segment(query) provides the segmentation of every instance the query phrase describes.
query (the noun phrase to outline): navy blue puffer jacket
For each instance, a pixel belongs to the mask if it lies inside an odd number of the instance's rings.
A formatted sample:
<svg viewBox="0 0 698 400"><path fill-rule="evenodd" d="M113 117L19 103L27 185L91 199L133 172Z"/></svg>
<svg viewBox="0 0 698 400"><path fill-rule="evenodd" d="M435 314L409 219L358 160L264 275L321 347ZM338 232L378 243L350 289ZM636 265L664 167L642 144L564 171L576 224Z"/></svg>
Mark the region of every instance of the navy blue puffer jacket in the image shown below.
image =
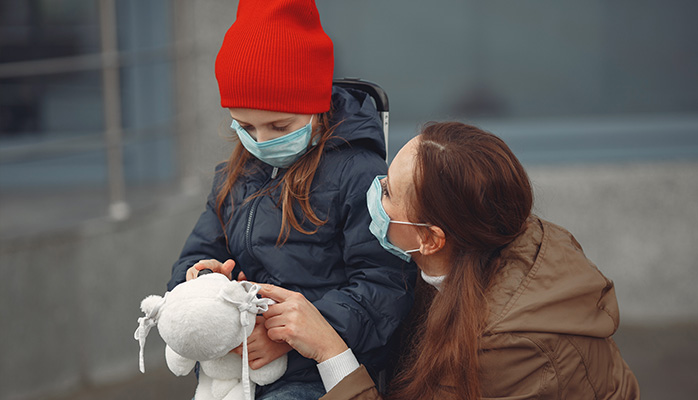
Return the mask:
<svg viewBox="0 0 698 400"><path fill-rule="evenodd" d="M333 91L334 122L342 121L326 146L311 188L311 206L321 220L328 220L315 234L305 235L292 228L288 241L282 246L275 245L280 232L282 212L278 206L279 190L245 203L246 198L275 183L287 171L283 169L272 179L272 167L254 158L251 162L251 173L240 178L233 189L234 213L226 229L229 240L227 244L215 208L216 189L223 178L220 164L206 207L185 244L179 259L173 267L169 290L185 280L186 270L201 259L234 260L250 281L269 283L300 292L314 304L355 353L359 361L375 372L383 367L387 343L413 303L412 289L416 276L416 265L402 261L384 250L368 229L370 221L365 194L375 176L386 173L385 148L382 130L375 107L365 93L335 87ZM292 350L286 375L281 379L301 381L320 380L313 360L305 359ZM230 218L230 201L224 205L223 220ZM313 229L314 225L306 224L305 229Z"/></svg>

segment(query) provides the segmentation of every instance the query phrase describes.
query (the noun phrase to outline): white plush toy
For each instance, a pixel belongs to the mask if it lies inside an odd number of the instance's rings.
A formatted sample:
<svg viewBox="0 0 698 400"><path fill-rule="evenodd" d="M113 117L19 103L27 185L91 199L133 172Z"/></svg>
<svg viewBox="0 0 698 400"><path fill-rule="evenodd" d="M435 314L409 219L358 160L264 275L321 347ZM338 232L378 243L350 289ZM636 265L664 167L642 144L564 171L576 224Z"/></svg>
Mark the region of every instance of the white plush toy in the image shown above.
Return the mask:
<svg viewBox="0 0 698 400"><path fill-rule="evenodd" d="M141 372L145 372L143 353L146 338L151 328L155 325L166 344L165 355L168 367L177 377L189 374L198 360L200 364L199 380L195 395L195 400L234 400L251 399L256 386L269 384L280 378L286 370L287 360L286 354L256 371L248 367L247 350L247 338L254 328L256 314L264 312L273 301L269 299L257 298L258 285L247 282L230 281L222 274L210 273L179 285L162 297L155 295L147 296L140 305L145 316L138 319L139 325L134 335L140 344L139 362ZM229 352L243 343L243 357Z"/></svg>

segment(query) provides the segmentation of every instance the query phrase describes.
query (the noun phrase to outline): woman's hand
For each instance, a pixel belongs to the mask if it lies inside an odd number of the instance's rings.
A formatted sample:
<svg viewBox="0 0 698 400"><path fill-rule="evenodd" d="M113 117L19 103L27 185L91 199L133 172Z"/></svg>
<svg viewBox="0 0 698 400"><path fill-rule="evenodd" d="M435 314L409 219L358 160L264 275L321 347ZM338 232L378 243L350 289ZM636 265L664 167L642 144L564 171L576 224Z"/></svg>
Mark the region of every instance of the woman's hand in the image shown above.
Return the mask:
<svg viewBox="0 0 698 400"><path fill-rule="evenodd" d="M232 271L235 266L235 261L229 259L222 263L217 260L213 259L208 259L206 260L202 260L198 262L188 269L186 275L186 280L188 281L194 279L198 276L199 271L206 269L210 269L214 272L224 274L228 279L232 279Z"/></svg>
<svg viewBox="0 0 698 400"><path fill-rule="evenodd" d="M270 339L267 334L267 330L265 327L265 318L257 315L255 327L248 339L248 358L250 368L255 370L262 367L289 352L293 348L284 342L275 342ZM231 351L242 357L243 345L240 345Z"/></svg>
<svg viewBox="0 0 698 400"><path fill-rule="evenodd" d="M258 294L275 300L277 304L269 306L268 312L263 313L268 337L274 341L287 343L305 357L313 359L320 363L347 350L347 345L317 309L302 294L271 285L260 283L261 289Z"/></svg>

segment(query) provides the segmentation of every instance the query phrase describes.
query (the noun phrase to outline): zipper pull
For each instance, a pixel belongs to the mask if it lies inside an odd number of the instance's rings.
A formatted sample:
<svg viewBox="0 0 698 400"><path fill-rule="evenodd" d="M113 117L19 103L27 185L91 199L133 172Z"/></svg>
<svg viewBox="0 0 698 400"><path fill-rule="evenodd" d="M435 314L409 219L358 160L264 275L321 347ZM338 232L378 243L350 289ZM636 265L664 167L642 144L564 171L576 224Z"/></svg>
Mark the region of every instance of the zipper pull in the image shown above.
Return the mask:
<svg viewBox="0 0 698 400"><path fill-rule="evenodd" d="M278 173L279 168L278 167L274 167L271 175L271 179L275 179Z"/></svg>

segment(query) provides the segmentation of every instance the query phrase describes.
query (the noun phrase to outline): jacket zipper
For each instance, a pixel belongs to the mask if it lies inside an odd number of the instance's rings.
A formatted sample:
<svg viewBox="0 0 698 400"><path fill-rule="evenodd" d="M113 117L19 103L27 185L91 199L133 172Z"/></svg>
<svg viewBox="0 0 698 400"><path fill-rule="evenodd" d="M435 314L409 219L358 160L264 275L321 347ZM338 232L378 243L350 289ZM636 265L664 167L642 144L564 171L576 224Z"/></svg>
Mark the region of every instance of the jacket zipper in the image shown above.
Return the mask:
<svg viewBox="0 0 698 400"><path fill-rule="evenodd" d="M251 257L257 262L258 261L254 254L252 250L251 237L252 223L254 219L256 212L258 206L263 196L258 196L260 197L255 198L248 212L247 222L245 234L245 242L247 250ZM275 179L278 173L278 168L274 167L271 175L262 185L259 190L261 190L267 186L271 181Z"/></svg>

